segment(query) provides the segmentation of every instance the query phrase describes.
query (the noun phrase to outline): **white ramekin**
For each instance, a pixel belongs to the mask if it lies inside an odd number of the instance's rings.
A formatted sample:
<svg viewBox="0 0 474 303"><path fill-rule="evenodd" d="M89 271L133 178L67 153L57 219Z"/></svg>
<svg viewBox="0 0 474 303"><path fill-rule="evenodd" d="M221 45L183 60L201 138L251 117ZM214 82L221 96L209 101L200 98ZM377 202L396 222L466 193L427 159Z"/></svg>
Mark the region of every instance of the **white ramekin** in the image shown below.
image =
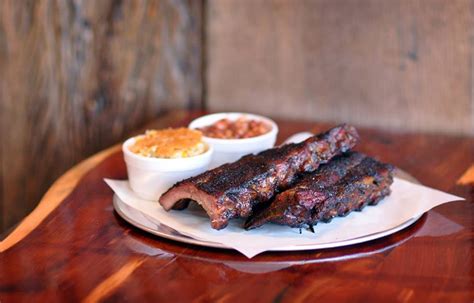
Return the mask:
<svg viewBox="0 0 474 303"><path fill-rule="evenodd" d="M238 118L243 116L248 119L262 121L271 126L271 130L268 132L262 135L250 138L238 139L220 139L203 136L203 141L207 143L214 148L214 152L210 166L210 168L214 168L225 163L234 162L246 154L255 153L271 148L274 146L278 132L278 125L271 119L258 115L247 113L226 112L224 113L217 113L203 116L192 121L188 127L194 129L210 125L222 119L237 120Z"/></svg>
<svg viewBox="0 0 474 303"><path fill-rule="evenodd" d="M212 146L208 144L208 150L202 154L195 156L184 158L169 159L163 158L151 158L138 155L129 150L129 147L135 143L136 138L141 136L128 139L123 143L122 148L127 169L130 186L137 195L144 199L157 201L164 192L177 182L201 173L207 170L211 161L213 150Z"/></svg>

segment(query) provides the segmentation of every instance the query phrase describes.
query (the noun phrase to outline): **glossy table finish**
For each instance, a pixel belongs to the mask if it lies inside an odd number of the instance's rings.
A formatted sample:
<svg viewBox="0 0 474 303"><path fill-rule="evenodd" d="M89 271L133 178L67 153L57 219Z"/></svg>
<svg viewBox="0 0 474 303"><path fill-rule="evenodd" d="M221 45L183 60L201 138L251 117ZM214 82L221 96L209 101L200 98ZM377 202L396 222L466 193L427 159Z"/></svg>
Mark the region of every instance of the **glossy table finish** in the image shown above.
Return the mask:
<svg viewBox="0 0 474 303"><path fill-rule="evenodd" d="M206 248L177 243L152 236L132 227L114 213L112 205L112 192L101 179L105 178L126 179L126 172L119 146L107 150L85 161L72 169L55 183L34 212L23 221L0 245L0 302L33 301L49 302L62 301L110 302L121 301L137 302L150 301L183 302L312 302L317 300L363 302L472 302L474 298L473 260L474 194L474 138L431 135L406 134L366 129L360 129L362 140L357 149L396 165L414 176L422 183L466 198L466 200L440 206L427 213L414 225L391 236L365 243L341 248L299 252L264 253L250 260L235 251ZM330 126L311 122L279 121L280 130L279 141L298 131L320 131ZM172 112L156 121L156 127L185 125L200 113Z"/></svg>

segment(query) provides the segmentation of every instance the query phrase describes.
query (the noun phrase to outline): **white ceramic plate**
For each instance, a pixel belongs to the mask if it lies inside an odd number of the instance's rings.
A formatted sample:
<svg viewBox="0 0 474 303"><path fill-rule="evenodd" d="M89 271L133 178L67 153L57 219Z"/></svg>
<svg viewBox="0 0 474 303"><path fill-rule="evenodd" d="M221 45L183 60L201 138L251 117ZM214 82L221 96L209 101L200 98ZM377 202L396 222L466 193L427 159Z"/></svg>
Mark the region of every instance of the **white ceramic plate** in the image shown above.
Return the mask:
<svg viewBox="0 0 474 303"><path fill-rule="evenodd" d="M124 203L117 195L114 195L113 204L116 211L122 218L134 226L142 230L161 237L179 242L214 248L233 249L220 243L199 240L183 235L177 231L167 226L160 224L160 222L133 208ZM282 247L273 249L273 251L288 251L309 250L331 248L344 246L362 243L387 236L397 232L415 223L421 216L417 216L393 228L375 233L368 231L366 235L359 237L346 240L321 244L307 245L299 245ZM397 169L395 173L397 177L416 182L414 178L401 170Z"/></svg>

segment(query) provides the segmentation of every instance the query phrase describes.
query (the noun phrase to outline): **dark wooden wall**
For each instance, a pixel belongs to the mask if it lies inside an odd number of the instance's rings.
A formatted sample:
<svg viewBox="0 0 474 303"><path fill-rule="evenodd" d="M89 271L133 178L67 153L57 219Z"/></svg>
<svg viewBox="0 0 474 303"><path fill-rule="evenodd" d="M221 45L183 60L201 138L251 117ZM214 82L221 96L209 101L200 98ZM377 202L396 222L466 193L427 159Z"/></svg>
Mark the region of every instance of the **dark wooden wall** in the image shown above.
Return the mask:
<svg viewBox="0 0 474 303"><path fill-rule="evenodd" d="M299 0L251 0L236 1L228 0L209 0L206 10L207 105L213 110L236 110L258 112L269 115L338 122L345 121L361 125L416 131L474 134L473 70L474 0L393 0L389 1L369 0Z"/></svg>
<svg viewBox="0 0 474 303"><path fill-rule="evenodd" d="M1 131L0 168L0 231L15 223L32 209L46 190L58 176L83 158L115 143L133 130L170 108L200 107L202 98L201 68L202 60L201 42L202 38L202 1L131 1L104 0L96 1L48 0L27 1L5 0L0 2L0 127Z"/></svg>

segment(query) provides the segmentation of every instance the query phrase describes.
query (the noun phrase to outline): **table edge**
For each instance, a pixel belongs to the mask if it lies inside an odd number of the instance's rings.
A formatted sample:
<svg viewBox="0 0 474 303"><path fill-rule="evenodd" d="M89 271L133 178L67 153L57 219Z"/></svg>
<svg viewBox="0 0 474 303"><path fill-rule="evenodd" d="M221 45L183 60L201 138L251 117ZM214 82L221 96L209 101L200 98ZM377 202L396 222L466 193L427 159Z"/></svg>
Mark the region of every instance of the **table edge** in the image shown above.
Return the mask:
<svg viewBox="0 0 474 303"><path fill-rule="evenodd" d="M82 161L67 171L57 180L53 184L48 190L37 205L19 224L15 229L6 236L4 240L0 242L0 254L10 248L23 239L37 227L53 210L57 208L74 189L82 177L99 163L112 154L120 150L121 144L117 144L102 151Z"/></svg>
<svg viewBox="0 0 474 303"><path fill-rule="evenodd" d="M68 170L60 177L53 184L44 195L38 204L0 243L0 253L4 252L25 238L29 234L53 211L57 208L74 189L83 176L106 158L116 152L120 151L121 147L121 142L97 153L83 160ZM162 127L169 126L178 120L182 121L190 112L186 110L175 109L163 112L154 119L153 122L146 124L145 127L139 129L139 131L143 131L151 127ZM135 130L132 134L137 132Z"/></svg>

